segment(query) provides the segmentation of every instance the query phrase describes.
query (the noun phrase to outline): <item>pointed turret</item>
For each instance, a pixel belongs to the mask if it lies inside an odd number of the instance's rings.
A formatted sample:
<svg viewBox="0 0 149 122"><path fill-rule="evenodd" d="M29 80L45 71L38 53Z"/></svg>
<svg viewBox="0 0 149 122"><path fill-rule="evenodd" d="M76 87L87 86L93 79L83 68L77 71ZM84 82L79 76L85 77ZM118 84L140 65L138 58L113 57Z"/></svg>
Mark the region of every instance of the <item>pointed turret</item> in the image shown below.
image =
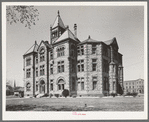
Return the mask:
<svg viewBox="0 0 149 122"><path fill-rule="evenodd" d="M64 23L63 22L60 16L60 12L58 10L58 14L52 26L52 30L53 29L59 26L60 27L64 29L65 29Z"/></svg>
<svg viewBox="0 0 149 122"><path fill-rule="evenodd" d="M51 35L50 39L50 43L51 45L54 41L55 43L55 39L56 40L63 34L66 29L66 27L65 27L63 22L60 16L60 12L58 10L58 14L53 24L50 28L50 37Z"/></svg>

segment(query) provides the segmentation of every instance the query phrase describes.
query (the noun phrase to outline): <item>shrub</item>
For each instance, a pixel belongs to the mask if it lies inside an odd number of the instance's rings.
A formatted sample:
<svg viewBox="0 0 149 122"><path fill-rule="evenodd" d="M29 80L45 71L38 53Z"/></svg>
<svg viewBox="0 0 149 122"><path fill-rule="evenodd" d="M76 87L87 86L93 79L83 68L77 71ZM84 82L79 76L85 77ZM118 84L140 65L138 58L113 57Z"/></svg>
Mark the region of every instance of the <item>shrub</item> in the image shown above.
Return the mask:
<svg viewBox="0 0 149 122"><path fill-rule="evenodd" d="M132 95L129 91L126 95L127 96L131 96Z"/></svg>
<svg viewBox="0 0 149 122"><path fill-rule="evenodd" d="M50 93L49 96L50 98L54 95Z"/></svg>
<svg viewBox="0 0 149 122"><path fill-rule="evenodd" d="M134 97L136 97L138 94L139 93L133 92L132 95Z"/></svg>
<svg viewBox="0 0 149 122"><path fill-rule="evenodd" d="M41 97L48 97L49 95L50 94L46 93Z"/></svg>
<svg viewBox="0 0 149 122"><path fill-rule="evenodd" d="M115 93L111 93L110 95L114 97L118 94Z"/></svg>
<svg viewBox="0 0 149 122"><path fill-rule="evenodd" d="M55 94L55 98L56 96L58 99L59 95L60 94Z"/></svg>
<svg viewBox="0 0 149 122"><path fill-rule="evenodd" d="M73 98L76 98L78 96L76 95L72 95Z"/></svg>
<svg viewBox="0 0 149 122"><path fill-rule="evenodd" d="M34 97L36 98L38 94L35 94Z"/></svg>
<svg viewBox="0 0 149 122"><path fill-rule="evenodd" d="M69 95L69 90L65 89L64 89L62 93L63 96L66 97Z"/></svg>
<svg viewBox="0 0 149 122"><path fill-rule="evenodd" d="M20 91L19 93L19 97L24 97L24 91Z"/></svg>

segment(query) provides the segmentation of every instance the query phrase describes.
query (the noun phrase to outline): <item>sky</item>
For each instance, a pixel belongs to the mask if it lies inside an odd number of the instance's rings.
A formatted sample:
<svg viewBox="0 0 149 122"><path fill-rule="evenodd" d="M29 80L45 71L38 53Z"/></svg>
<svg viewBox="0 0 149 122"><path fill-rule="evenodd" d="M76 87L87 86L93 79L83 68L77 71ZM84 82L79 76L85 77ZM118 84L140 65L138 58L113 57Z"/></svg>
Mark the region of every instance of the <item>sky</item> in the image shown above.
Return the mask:
<svg viewBox="0 0 149 122"><path fill-rule="evenodd" d="M57 15L57 11L60 10L60 15L65 25L69 25L69 29L73 32L73 27L76 22L77 26L77 35L81 42L87 39L90 34L92 39L101 41L105 41L116 37L119 48L119 52L123 55L124 80L134 80L140 78L144 78L144 7L140 6L34 6L39 12L39 19L34 27L32 24L31 29L26 28L25 25L18 23L10 25L7 21L6 26L6 74L7 80L16 81L16 86L23 86L23 54L34 44L36 39L38 45L42 40L49 41L50 35L50 25L52 25Z"/></svg>

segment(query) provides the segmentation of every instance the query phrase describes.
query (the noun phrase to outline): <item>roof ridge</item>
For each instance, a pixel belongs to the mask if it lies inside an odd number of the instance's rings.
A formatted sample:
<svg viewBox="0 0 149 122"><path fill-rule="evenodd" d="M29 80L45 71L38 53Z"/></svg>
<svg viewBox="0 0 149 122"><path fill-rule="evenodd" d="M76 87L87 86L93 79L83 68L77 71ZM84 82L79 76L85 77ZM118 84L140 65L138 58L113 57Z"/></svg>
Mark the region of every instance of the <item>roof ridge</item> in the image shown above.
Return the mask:
<svg viewBox="0 0 149 122"><path fill-rule="evenodd" d="M27 52L36 44L33 44L26 52L25 54L27 54Z"/></svg>

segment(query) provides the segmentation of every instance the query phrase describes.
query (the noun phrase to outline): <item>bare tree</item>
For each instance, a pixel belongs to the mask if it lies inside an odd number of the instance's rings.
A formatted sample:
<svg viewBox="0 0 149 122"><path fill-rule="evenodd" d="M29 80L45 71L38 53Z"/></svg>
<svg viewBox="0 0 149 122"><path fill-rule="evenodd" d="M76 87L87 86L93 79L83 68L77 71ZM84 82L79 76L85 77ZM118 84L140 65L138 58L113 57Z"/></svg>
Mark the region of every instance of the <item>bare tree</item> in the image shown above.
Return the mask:
<svg viewBox="0 0 149 122"><path fill-rule="evenodd" d="M6 16L7 20L10 24L19 22L26 25L24 26L27 27L30 29L31 27L31 25L35 25L35 21L40 19L38 18L39 14L38 10L33 7L35 6L7 6L6 9Z"/></svg>

